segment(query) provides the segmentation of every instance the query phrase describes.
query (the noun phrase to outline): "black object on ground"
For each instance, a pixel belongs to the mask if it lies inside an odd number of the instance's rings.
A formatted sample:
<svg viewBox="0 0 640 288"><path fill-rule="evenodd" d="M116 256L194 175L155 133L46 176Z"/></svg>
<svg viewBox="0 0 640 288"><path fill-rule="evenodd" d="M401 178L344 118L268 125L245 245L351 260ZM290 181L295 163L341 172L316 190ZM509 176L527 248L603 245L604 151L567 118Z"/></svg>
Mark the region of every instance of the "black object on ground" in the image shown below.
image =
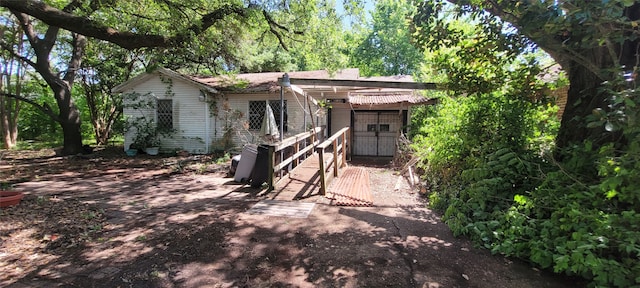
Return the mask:
<svg viewBox="0 0 640 288"><path fill-rule="evenodd" d="M251 176L251 188L260 188L268 179L268 162L269 158L268 156L269 150L268 146L260 145L258 147L258 151L255 164L252 171Z"/></svg>
<svg viewBox="0 0 640 288"><path fill-rule="evenodd" d="M232 159L229 173L232 175L234 174L241 159L241 155L240 154L232 157Z"/></svg>

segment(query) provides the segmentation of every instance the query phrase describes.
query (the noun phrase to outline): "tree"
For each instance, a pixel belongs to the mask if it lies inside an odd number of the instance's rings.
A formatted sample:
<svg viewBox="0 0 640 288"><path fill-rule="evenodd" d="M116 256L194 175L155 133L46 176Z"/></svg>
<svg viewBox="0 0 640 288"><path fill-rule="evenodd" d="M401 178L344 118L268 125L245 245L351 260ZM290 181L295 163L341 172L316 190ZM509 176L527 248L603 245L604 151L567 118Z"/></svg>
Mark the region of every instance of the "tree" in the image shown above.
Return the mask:
<svg viewBox="0 0 640 288"><path fill-rule="evenodd" d="M477 21L488 24L498 18L511 24L512 28L508 33L514 36L524 35L554 58L566 71L570 84L567 102L556 143L559 151L590 140L596 149L610 142L623 143L627 141L620 132L607 130L605 125L588 126L594 110L601 109L610 111L613 90L619 91L627 87L609 87L613 83L621 83L617 80L623 75L634 75L639 63L637 57L639 44L637 22L640 17L640 3L633 1L488 1L473 0L450 0L458 9L451 15L472 14ZM447 37L447 27L437 20L436 14L444 7L443 1L423 1L414 20L418 27L417 32L423 40Z"/></svg>
<svg viewBox="0 0 640 288"><path fill-rule="evenodd" d="M4 149L9 149L13 147L17 144L18 134L18 117L21 107L21 103L15 99L4 95L5 94L22 95L23 82L26 76L26 68L24 62L11 56L6 53L6 49L0 50L0 59L2 62L2 71L0 71L0 90L3 95L0 95L0 133L2 137ZM22 41L22 34L19 28L10 21L3 17L2 27L4 27L2 35L2 45L7 47L20 53L23 48Z"/></svg>
<svg viewBox="0 0 640 288"><path fill-rule="evenodd" d="M342 53L346 48L347 43L343 42L343 29L342 22L335 10L334 1L325 1L316 7L315 11L310 14L315 16L308 19L304 38L299 40L295 49L290 51L297 69L303 71L312 70L327 69L333 71L347 66L347 56Z"/></svg>
<svg viewBox="0 0 640 288"><path fill-rule="evenodd" d="M504 79L510 82L520 81L521 89L510 89L513 95L526 94L528 83L537 78L537 73L518 74L519 68L498 75L485 68L495 58L541 47L564 67L571 83L567 105L556 141L555 155L533 151L517 151L522 145L508 143L499 150L476 157L485 144L506 135L501 127L491 127L496 121L482 122L490 117L514 110L493 105L473 110L474 114L466 116L448 131L433 127L426 131L432 139L427 144L439 148L472 146L472 150L460 154L431 152L426 157L441 157L440 163L429 159L429 165L440 164L452 181L449 187L440 186L431 196L431 202L444 209L444 220L456 234L464 234L493 252L523 258L543 268L583 277L591 281L591 286L628 287L640 285L637 241L640 237L640 187L638 183L640 152L640 91L636 86L638 39L637 20L640 15L640 3L624 1L449 1L458 5L445 4L441 1L423 2L414 20L418 44L435 49L445 47L462 47L454 57L440 58L446 64L441 72L454 79L450 86L457 90L471 84L467 100ZM450 19L462 19L480 25L482 33L466 34ZM489 139L474 143L494 131L501 131ZM453 160L460 160L460 169L454 170L446 165L458 164ZM512 121L507 121L503 128L513 129ZM449 108L456 112L465 108L457 105ZM492 129L474 135L483 126ZM457 113L443 113L443 120ZM464 59L462 69L457 68L459 59ZM471 101L472 106L483 102ZM497 52L493 57L487 50Z"/></svg>
<svg viewBox="0 0 640 288"><path fill-rule="evenodd" d="M51 89L57 104L57 112L45 104L40 104L28 98L18 95L9 95L20 100L32 104L61 125L64 137L64 147L62 153L67 154L82 152L82 139L80 131L80 121L79 112L71 97L71 91L75 78L76 72L79 68L87 38L79 34L74 33L68 38L62 36L58 27L50 26L44 31L40 31L27 15L16 11L11 11L24 33L34 54L33 58L14 50L10 47L3 46L7 52L29 65L38 73ZM61 59L67 63L56 65L51 62L51 55L60 36L71 48L71 54ZM70 11L77 8L78 3L73 2L64 9ZM55 67L65 67L59 70Z"/></svg>
<svg viewBox="0 0 640 288"><path fill-rule="evenodd" d="M87 46L85 58L82 64L82 69L78 72L79 76L79 81L86 100L86 104L93 129L96 144L106 144L112 135L113 129L119 119L121 118L123 105L121 95L112 93L111 90L116 86L130 79L134 72L140 72L141 68L137 54L107 43L103 41L90 40Z"/></svg>
<svg viewBox="0 0 640 288"><path fill-rule="evenodd" d="M350 55L352 64L360 69L363 74L369 76L382 75L386 76L393 75L411 75L415 73L423 59L422 55L419 49L412 45L410 30L408 29L410 21L410 16L415 13L415 8L410 1L399 1L385 0L376 2L375 10L371 13L372 17L371 29L365 31L366 35L361 41Z"/></svg>
<svg viewBox="0 0 640 288"><path fill-rule="evenodd" d="M325 69L334 70L346 67L346 57L342 52L346 46L342 40L343 28L337 14L333 1L302 1L298 3L289 2L287 11L271 11L269 15L270 19L282 27L305 27L299 31L292 31L286 35L265 32L270 30L267 22L253 21L234 26L225 27L225 31L220 38L216 32L211 31L211 37L203 37L209 41L213 39L214 43L203 44L198 47L170 48L161 54L154 52L154 58L158 56L158 61L161 66L187 73L192 73L214 75L229 73L250 73Z"/></svg>
<svg viewBox="0 0 640 288"><path fill-rule="evenodd" d="M200 56L202 51L214 50L213 60L230 55L223 52L234 49L233 39L240 37L245 29L260 31L265 35L272 35L285 50L294 37L305 33L289 27L303 27L323 1L305 0L273 3L268 1L260 5L252 4L245 5L243 1L174 1L168 0L116 1L70 1L66 4L62 1L14 0L0 0L0 6L9 10L21 27L35 56L21 55L15 51L9 51L13 56L22 60L34 69L53 91L57 106L57 110L16 95L5 94L34 105L61 125L64 136L63 154L72 154L82 152L82 140L80 114L71 97L71 91L85 52L87 37L108 41L126 49L140 49L146 47L163 48L165 55L175 51L181 55L193 55ZM56 45L67 49L55 58L52 53ZM275 19L284 19L289 15L287 22L280 23ZM65 64L51 62L64 59ZM199 61L198 56L188 60ZM71 31L70 35L63 31Z"/></svg>

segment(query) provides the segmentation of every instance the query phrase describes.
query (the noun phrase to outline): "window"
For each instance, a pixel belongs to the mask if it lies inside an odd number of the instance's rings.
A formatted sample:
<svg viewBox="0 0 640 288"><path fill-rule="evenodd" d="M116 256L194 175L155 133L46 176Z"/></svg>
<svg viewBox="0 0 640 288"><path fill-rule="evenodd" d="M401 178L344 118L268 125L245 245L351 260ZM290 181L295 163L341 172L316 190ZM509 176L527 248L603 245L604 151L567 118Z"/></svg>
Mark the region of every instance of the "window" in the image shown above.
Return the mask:
<svg viewBox="0 0 640 288"><path fill-rule="evenodd" d="M249 104L249 129L252 130L259 130L261 127L262 120L265 112L265 102L263 101L250 101Z"/></svg>
<svg viewBox="0 0 640 288"><path fill-rule="evenodd" d="M249 130L260 130L261 128L264 117L265 116L266 104L268 102L274 114L275 120L279 127L280 125L280 100L271 100L267 101L249 101ZM288 119L286 111L287 111L287 104L286 99L283 104L285 113L284 116L284 131L287 132L287 127Z"/></svg>
<svg viewBox="0 0 640 288"><path fill-rule="evenodd" d="M157 99L157 129L168 130L173 129L173 121L172 112L173 108L171 99Z"/></svg>

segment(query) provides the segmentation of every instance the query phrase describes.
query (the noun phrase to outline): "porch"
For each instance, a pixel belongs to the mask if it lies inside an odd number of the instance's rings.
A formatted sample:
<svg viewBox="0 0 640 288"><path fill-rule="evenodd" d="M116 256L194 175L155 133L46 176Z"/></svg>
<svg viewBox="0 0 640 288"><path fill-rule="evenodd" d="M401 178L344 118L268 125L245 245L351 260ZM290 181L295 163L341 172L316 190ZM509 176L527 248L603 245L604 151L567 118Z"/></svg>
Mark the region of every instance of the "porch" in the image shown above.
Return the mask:
<svg viewBox="0 0 640 288"><path fill-rule="evenodd" d="M373 206L373 198L370 187L369 174L363 167L351 167L347 165L347 159L349 155L348 147L349 127L345 127L327 139L321 142L318 136L323 134L320 128L288 138L277 144L269 145L268 177L267 184L270 198L281 200L301 200L317 196L323 196L328 204L343 206Z"/></svg>

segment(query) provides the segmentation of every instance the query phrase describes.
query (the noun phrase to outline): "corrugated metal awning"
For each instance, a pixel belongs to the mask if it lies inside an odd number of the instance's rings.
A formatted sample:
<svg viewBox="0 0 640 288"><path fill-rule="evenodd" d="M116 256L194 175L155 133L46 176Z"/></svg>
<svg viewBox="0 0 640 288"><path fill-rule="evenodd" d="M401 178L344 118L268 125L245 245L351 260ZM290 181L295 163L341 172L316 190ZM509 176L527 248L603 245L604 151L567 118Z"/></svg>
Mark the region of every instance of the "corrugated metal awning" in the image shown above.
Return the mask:
<svg viewBox="0 0 640 288"><path fill-rule="evenodd" d="M413 93L349 93L349 103L357 105L366 105L389 104L407 103L410 104L426 104L431 102L434 100L428 98L412 94Z"/></svg>

